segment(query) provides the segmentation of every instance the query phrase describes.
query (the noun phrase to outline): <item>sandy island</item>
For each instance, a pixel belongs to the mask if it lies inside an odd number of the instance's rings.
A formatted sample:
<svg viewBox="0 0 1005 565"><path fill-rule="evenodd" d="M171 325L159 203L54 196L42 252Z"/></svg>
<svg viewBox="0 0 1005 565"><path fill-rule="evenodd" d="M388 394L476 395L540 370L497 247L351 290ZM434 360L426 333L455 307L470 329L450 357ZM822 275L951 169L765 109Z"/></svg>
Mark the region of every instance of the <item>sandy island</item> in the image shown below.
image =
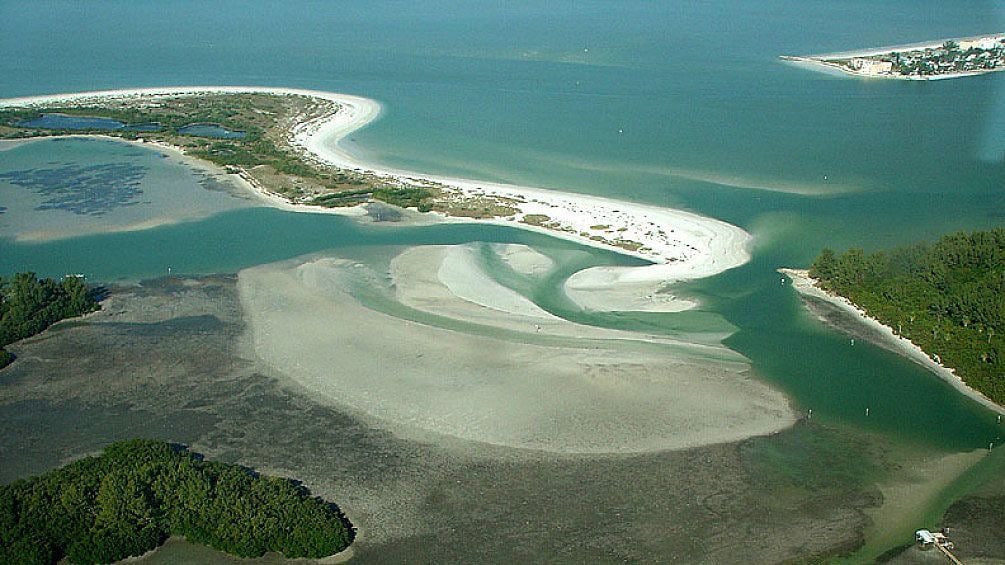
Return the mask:
<svg viewBox="0 0 1005 565"><path fill-rule="evenodd" d="M883 337L877 344L884 348L904 356L934 373L947 382L960 392L999 414L1005 415L1005 408L997 404L978 391L968 386L953 370L937 362L910 340L896 333L894 329L869 316L866 312L847 299L824 290L817 285L816 280L810 277L807 270L782 268L777 271L791 278L793 286L801 295L825 301L838 307Z"/></svg>
<svg viewBox="0 0 1005 565"><path fill-rule="evenodd" d="M652 299L669 282L710 276L748 262L751 236L740 228L718 220L683 211L587 195L544 189L436 176L391 169L364 162L339 143L351 133L374 121L381 113L381 105L372 99L345 94L311 90L265 87L193 86L113 90L33 96L0 100L0 107L31 107L58 103L99 104L104 100L138 99L171 96L248 93L309 96L335 102L337 111L291 126L287 141L306 160L326 166L353 170L418 185L431 182L461 198L484 196L504 199L518 212L512 216L480 219L439 216L447 221L501 224L536 231L651 261L651 266L624 268L598 267L577 275L566 287L571 299L585 309L678 311L693 306L693 302L668 298ZM363 215L362 208L327 208L295 204L242 177L243 184L269 204L288 210ZM182 150L158 144L163 150Z"/></svg>

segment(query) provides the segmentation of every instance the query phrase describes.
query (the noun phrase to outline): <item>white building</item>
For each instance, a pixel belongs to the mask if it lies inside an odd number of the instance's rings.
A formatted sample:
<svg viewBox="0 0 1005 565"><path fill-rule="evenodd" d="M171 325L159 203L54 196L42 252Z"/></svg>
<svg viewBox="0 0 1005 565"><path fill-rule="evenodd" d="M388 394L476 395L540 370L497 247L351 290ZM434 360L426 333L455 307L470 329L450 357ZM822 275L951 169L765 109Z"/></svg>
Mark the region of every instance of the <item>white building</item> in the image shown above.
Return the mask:
<svg viewBox="0 0 1005 565"><path fill-rule="evenodd" d="M882 61L870 59L857 58L853 58L850 62L853 69L866 74L890 74L892 71L893 63L889 61Z"/></svg>
<svg viewBox="0 0 1005 565"><path fill-rule="evenodd" d="M1000 45L1003 40L1005 40L1005 36L999 35L981 38L975 40L963 41L959 41L960 49L965 51L971 48L976 48L986 50L988 50Z"/></svg>

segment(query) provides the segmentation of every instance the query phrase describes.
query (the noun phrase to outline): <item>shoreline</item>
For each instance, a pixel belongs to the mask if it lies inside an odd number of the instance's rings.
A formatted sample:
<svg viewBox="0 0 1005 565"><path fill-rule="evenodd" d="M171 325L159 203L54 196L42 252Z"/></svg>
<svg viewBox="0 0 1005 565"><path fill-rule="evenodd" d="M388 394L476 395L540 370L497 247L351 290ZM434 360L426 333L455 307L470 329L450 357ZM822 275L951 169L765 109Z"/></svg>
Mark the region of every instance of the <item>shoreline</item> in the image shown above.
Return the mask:
<svg viewBox="0 0 1005 565"><path fill-rule="evenodd" d="M854 316L860 323L880 332L886 341L882 346L920 365L941 378L961 393L997 413L1005 416L1005 407L999 405L968 385L956 374L955 370L938 363L918 346L908 339L896 333L893 328L872 317L848 299L824 290L818 286L816 280L809 276L808 270L802 269L778 268L778 272L790 278L794 289L801 295L820 299L838 307L843 311Z"/></svg>
<svg viewBox="0 0 1005 565"><path fill-rule="evenodd" d="M839 71L844 76L852 76L862 78L875 78L914 81L933 81L982 75L1004 70L1005 67L954 72L932 75L883 74L875 72L865 72L834 63L832 60L874 57L899 52L919 51L939 48L947 41L953 41L958 43L971 42L1000 37L1000 33L989 34L925 41L913 43L817 54L795 56L783 55L778 58L786 62L807 64L811 70L821 71L825 68Z"/></svg>
<svg viewBox="0 0 1005 565"><path fill-rule="evenodd" d="M778 56L784 62L804 65L815 71L832 70L840 72L842 76L849 76L861 78L870 78L922 82L926 82L959 78L989 74L1005 70L1005 67L990 69L983 69L965 72L948 73L936 75L895 75L868 73L853 70L847 67L823 59L818 56ZM879 52L872 55L884 54L888 52Z"/></svg>
<svg viewBox="0 0 1005 565"><path fill-rule="evenodd" d="M806 56L816 58L842 58L872 56L890 53L896 51L919 50L941 47L945 41L950 40L958 42L974 41L989 37L999 35L999 33L982 34L955 38L949 38L928 40L912 43L849 50L845 51L831 52Z"/></svg>
<svg viewBox="0 0 1005 565"><path fill-rule="evenodd" d="M632 282L669 282L711 276L746 263L751 258L748 249L752 236L737 226L686 211L569 192L448 177L398 170L362 160L339 144L349 135L371 123L382 114L382 106L375 100L347 94L292 88L216 86L190 86L109 90L20 97L0 100L0 107L26 107L58 103L100 103L105 100L166 96L254 93L283 96L292 95L314 97L332 102L339 107L336 112L293 125L287 133L288 144L305 160L326 166L352 170L420 185L434 183L447 192L463 198L485 196L511 200L518 213L512 216L481 219L430 213L425 215L441 221L503 225L533 231L649 261L652 265L632 268ZM269 205L291 211L357 216L366 213L361 206L346 208L326 208L293 203L269 191L244 175L232 175ZM134 143L186 154L182 148L160 142L138 141ZM523 219L527 217L547 216L550 226L532 225ZM631 249L611 243L611 238L639 244L639 248Z"/></svg>

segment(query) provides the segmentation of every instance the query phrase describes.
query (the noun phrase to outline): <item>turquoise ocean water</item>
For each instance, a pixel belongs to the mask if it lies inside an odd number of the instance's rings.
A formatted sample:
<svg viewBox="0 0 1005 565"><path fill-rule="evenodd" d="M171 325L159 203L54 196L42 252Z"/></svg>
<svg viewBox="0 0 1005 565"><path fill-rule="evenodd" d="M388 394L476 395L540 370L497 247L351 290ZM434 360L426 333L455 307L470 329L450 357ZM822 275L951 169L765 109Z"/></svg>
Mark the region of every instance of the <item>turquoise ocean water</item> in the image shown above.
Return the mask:
<svg viewBox="0 0 1005 565"><path fill-rule="evenodd" d="M1005 226L1005 74L927 83L855 80L810 71L778 61L777 55L819 53L1001 31L1005 14L998 3L897 0L885 2L757 1L716 0L709 2L524 2L487 5L465 2L179 2L169 11L152 2L0 2L0 96L163 85L210 84L269 85L341 91L376 98L386 106L382 119L351 137L353 149L393 167L569 190L695 210L742 226L756 236L753 260L747 265L687 288L705 301L701 312L672 316L598 316L593 323L648 328L737 327L726 343L751 359L756 374L788 392L795 406L843 429L876 432L905 446L969 451L1005 435L992 415L918 367L878 348L857 343L810 320L791 289L778 283L777 266L806 266L823 246L876 248L934 238L947 231ZM394 246L417 242L516 241L568 250L569 246L511 229L464 226L401 229L360 226L344 219L246 207L203 220L137 232L92 236L35 244L0 241L0 271L30 268L50 274L81 271L101 280L155 276L171 266L178 272L230 272L244 266L332 248L362 253L370 246ZM17 168L18 149L0 153L0 171ZM560 309L560 301L543 289L539 300ZM608 254L593 253L591 261L617 261Z"/></svg>

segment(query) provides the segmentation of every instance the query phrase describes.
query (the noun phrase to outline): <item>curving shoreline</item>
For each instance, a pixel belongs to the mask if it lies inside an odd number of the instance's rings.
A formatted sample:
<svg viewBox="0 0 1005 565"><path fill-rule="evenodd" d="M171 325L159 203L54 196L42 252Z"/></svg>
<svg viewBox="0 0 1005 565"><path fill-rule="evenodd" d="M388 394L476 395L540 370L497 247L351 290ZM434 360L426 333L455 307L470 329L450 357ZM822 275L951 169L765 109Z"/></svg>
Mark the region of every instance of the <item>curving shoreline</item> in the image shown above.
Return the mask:
<svg viewBox="0 0 1005 565"><path fill-rule="evenodd" d="M951 385L961 393L997 413L1005 415L1005 407L998 405L978 391L968 386L952 369L937 362L910 340L896 333L893 328L882 323L868 314L848 299L826 291L817 285L817 281L809 276L808 270L800 269L778 268L778 272L792 279L792 286L799 294L823 300L838 307L843 311L853 316L863 324L877 330L883 335L885 343L880 345L905 357L932 372Z"/></svg>
<svg viewBox="0 0 1005 565"><path fill-rule="evenodd" d="M500 224L538 232L644 259L654 264L648 266L629 268L612 277L609 272L603 274L617 282L630 281L650 285L710 276L746 263L751 235L737 226L689 212L618 200L546 189L439 176L399 170L364 161L340 144L347 136L377 119L383 111L379 102L359 96L306 89L242 86L187 86L112 90L20 97L0 100L0 107L31 106L58 103L99 103L103 100L166 96L251 93L317 97L338 105L336 112L293 125L289 132L288 142L304 159L337 168L348 169L419 184L434 183L461 197L485 196L510 200L518 211L514 216L482 219L437 216L443 221ZM363 212L358 208L335 210L293 203L242 176L241 182L271 205L288 210L358 215ZM638 243L634 249L609 243L618 240ZM529 220L547 216L547 226ZM184 150L159 143L164 149Z"/></svg>

